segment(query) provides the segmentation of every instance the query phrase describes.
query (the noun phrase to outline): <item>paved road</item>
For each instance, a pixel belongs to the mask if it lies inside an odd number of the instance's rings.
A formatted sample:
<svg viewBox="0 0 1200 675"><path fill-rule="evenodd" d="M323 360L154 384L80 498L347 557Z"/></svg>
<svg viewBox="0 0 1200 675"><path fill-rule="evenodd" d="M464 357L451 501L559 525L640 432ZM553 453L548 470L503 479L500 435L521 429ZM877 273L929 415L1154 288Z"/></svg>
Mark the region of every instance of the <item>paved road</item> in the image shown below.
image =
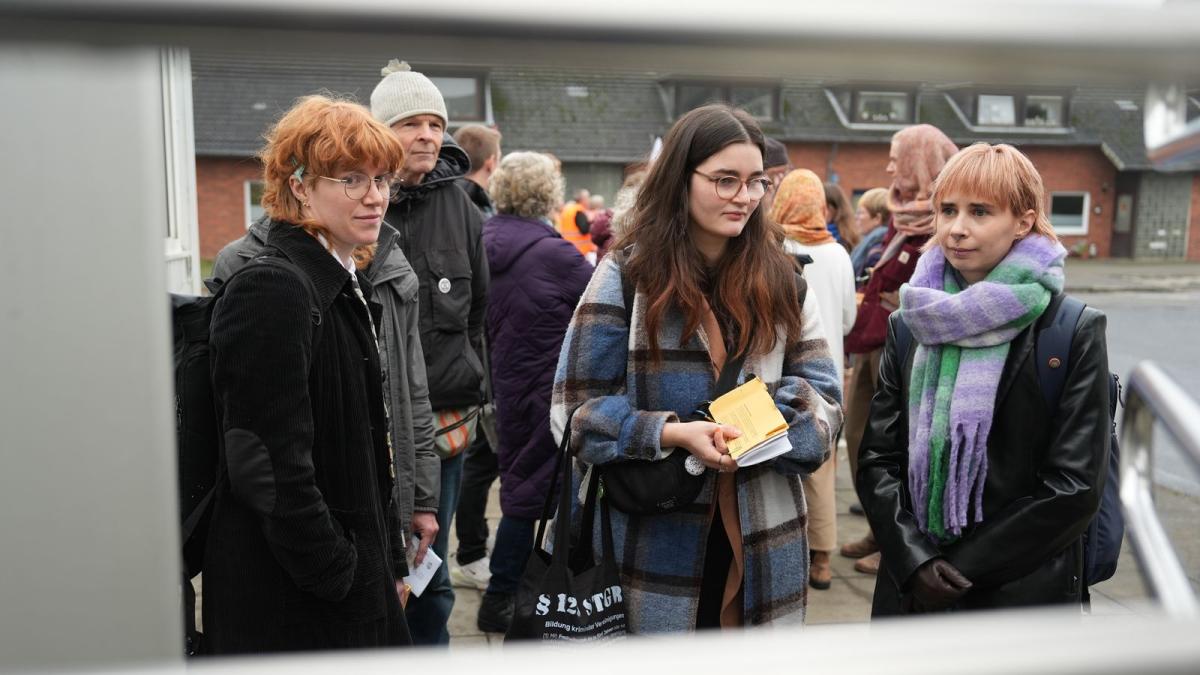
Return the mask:
<svg viewBox="0 0 1200 675"><path fill-rule="evenodd" d="M1079 298L1105 312L1108 318L1108 345L1110 368L1126 380L1134 366L1144 360L1154 361L1176 380L1194 398L1200 399L1200 290L1172 293L1136 292L1102 293L1078 293ZM1163 435L1159 436L1155 466L1158 481L1173 488L1200 497L1200 474L1183 458L1179 449Z"/></svg>

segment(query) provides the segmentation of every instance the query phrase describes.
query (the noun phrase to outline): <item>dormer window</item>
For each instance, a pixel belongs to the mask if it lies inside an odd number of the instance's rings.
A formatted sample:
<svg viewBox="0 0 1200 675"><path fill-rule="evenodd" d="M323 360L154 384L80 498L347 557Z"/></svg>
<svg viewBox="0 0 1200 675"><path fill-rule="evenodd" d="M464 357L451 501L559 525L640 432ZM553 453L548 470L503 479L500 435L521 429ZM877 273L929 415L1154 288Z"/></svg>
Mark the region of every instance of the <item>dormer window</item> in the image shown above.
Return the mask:
<svg viewBox="0 0 1200 675"><path fill-rule="evenodd" d="M1070 101L1070 91L1049 89L1023 91L1000 87L965 85L944 89L945 99L964 125L971 131L978 133L1009 133L1047 135L1071 134L1069 109Z"/></svg>
<svg viewBox="0 0 1200 675"><path fill-rule="evenodd" d="M1015 101L1012 95L996 95L982 94L978 96L977 113L977 123L982 126L1015 126Z"/></svg>
<svg viewBox="0 0 1200 675"><path fill-rule="evenodd" d="M1024 126L1063 127L1063 97L1052 95L1030 95L1025 98L1024 115Z"/></svg>
<svg viewBox="0 0 1200 675"><path fill-rule="evenodd" d="M1011 94L979 93L976 100L976 125L983 127L1023 127L1062 128L1064 124L1065 97L1057 94Z"/></svg>
<svg viewBox="0 0 1200 675"><path fill-rule="evenodd" d="M888 123L901 124L912 120L910 94L903 92L869 91L856 92L854 99L854 110L853 121L863 123Z"/></svg>
<svg viewBox="0 0 1200 675"><path fill-rule="evenodd" d="M915 90L896 89L885 86L863 86L839 86L827 88L826 93L842 124L849 128L866 129L898 129L915 122L916 95Z"/></svg>
<svg viewBox="0 0 1200 675"><path fill-rule="evenodd" d="M767 84L680 81L675 83L674 110L676 118L693 109L711 103L726 103L745 110L756 119L763 121L776 120L779 100L779 87Z"/></svg>

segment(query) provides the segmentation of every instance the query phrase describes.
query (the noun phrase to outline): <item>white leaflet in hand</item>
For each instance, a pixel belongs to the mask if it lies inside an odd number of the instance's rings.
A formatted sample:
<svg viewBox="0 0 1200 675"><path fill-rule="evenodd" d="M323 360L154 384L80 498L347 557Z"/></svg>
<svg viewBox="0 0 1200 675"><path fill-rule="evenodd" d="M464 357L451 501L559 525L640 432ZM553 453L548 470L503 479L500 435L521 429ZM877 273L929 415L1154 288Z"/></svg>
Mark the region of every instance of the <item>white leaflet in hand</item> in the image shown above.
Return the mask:
<svg viewBox="0 0 1200 675"><path fill-rule="evenodd" d="M411 573L402 580L411 588L412 595L419 597L433 578L434 574L443 563L442 559L433 551L432 547L426 550L425 556L420 566L414 566L415 554L419 545L419 538L413 537L412 542L409 548L408 565Z"/></svg>

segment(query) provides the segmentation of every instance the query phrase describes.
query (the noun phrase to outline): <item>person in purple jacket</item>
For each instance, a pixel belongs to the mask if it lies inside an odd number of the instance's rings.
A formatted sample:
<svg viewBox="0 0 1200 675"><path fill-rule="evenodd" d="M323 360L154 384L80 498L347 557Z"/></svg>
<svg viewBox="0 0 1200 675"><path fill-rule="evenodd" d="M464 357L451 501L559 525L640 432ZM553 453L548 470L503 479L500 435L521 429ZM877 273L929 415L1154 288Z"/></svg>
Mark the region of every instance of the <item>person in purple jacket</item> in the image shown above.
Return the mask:
<svg viewBox="0 0 1200 675"><path fill-rule="evenodd" d="M492 177L489 192L498 213L484 224L483 239L491 277L486 321L496 413L502 515L491 560L491 578L477 617L478 628L487 632L506 632L511 621L515 593L533 544L535 525L550 487L557 447L551 435L549 413L554 376L562 341L575 308L594 270L575 246L561 237L549 219L561 202L564 182L552 159L541 153L517 152L503 158Z"/></svg>

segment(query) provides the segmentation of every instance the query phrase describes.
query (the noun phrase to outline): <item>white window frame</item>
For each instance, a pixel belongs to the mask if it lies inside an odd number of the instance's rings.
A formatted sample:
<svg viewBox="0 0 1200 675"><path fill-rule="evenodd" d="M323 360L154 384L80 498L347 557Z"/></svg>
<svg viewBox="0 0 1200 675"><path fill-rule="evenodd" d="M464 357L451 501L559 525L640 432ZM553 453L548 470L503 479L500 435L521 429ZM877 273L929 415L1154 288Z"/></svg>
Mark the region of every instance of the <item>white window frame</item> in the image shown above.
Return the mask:
<svg viewBox="0 0 1200 675"><path fill-rule="evenodd" d="M244 189L244 204L245 224L247 231L256 219L253 210L255 205L252 199L252 187L254 183L262 183L262 181L257 179L247 179L243 181Z"/></svg>
<svg viewBox="0 0 1200 675"><path fill-rule="evenodd" d="M1047 213L1056 234L1062 236L1082 236L1088 233L1091 206L1090 201L1090 192L1084 191L1051 191L1047 200ZM1081 226L1061 227L1053 222L1052 209L1054 196L1073 197L1083 196L1082 221Z"/></svg>
<svg viewBox="0 0 1200 675"><path fill-rule="evenodd" d="M976 95L975 107L976 105L975 115L978 126L983 127L995 127L1008 128L1019 126L1017 104L1018 97L1016 95L1004 93L980 93ZM985 122L982 115L984 108L984 99L1008 99L1012 119L1008 121L991 121Z"/></svg>
<svg viewBox="0 0 1200 675"><path fill-rule="evenodd" d="M916 118L911 108L915 103L915 97L905 91L892 91L876 89L877 90L857 90L851 98L853 109L849 111L854 122L861 124L881 124L898 125L909 124L909 120ZM903 97L907 114L905 118L898 121L893 120L881 121L864 121L858 119L859 109L862 105L864 97Z"/></svg>
<svg viewBox="0 0 1200 675"><path fill-rule="evenodd" d="M879 131L898 131L911 125L920 123L918 93L914 91L901 90L873 89L854 89L835 92L833 88L825 87L823 91L840 123L846 128L856 130ZM883 123L875 122L860 122L854 121L854 109L858 96L862 93L905 94L909 97L910 117L908 121ZM845 108L839 98L839 93L846 93L849 98L849 103Z"/></svg>
<svg viewBox="0 0 1200 675"><path fill-rule="evenodd" d="M200 293L200 270L196 186L190 53L186 48L166 47L160 50L161 91L163 116L163 143L165 164L167 212L164 250L169 290L175 292Z"/></svg>
<svg viewBox="0 0 1200 675"><path fill-rule="evenodd" d="M1066 111L1066 98L1060 94L1029 94L1023 97L1023 103L1021 112L1022 122L1022 126L1028 128L1061 128L1065 126L1064 119ZM1056 99L1058 108L1058 124L1044 124L1038 123L1030 124L1028 114L1030 99L1042 99L1047 100Z"/></svg>
<svg viewBox="0 0 1200 675"><path fill-rule="evenodd" d="M977 124L978 100L975 101L975 115L969 115L956 98L949 92L943 92L944 99L951 108L963 126L973 132L991 134L1013 134L1047 136L1059 136L1072 134L1075 130L1069 125L1068 108L1070 96L1064 94L1063 127L1027 126L1016 125L1012 126L983 125ZM971 95L977 97L983 91Z"/></svg>

